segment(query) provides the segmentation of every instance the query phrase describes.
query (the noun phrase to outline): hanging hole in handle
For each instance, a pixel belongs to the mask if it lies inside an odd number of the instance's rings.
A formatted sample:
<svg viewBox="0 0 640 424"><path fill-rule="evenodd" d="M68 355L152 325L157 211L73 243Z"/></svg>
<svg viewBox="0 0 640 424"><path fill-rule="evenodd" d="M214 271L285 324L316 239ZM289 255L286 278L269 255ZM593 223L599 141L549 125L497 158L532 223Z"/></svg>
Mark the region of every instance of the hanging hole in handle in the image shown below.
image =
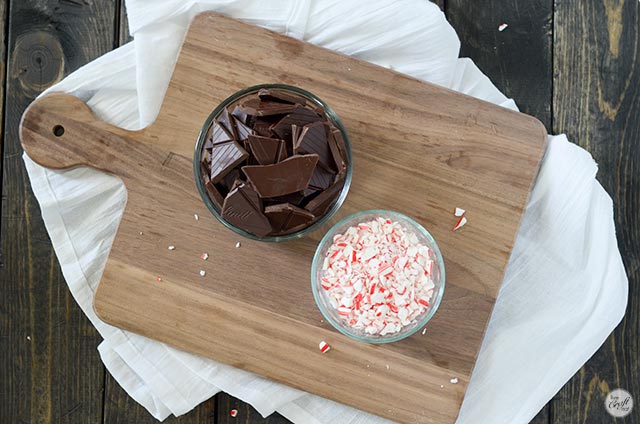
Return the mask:
<svg viewBox="0 0 640 424"><path fill-rule="evenodd" d="M57 125L53 127L53 134L57 137L59 137L63 135L65 131L64 127L60 125Z"/></svg>

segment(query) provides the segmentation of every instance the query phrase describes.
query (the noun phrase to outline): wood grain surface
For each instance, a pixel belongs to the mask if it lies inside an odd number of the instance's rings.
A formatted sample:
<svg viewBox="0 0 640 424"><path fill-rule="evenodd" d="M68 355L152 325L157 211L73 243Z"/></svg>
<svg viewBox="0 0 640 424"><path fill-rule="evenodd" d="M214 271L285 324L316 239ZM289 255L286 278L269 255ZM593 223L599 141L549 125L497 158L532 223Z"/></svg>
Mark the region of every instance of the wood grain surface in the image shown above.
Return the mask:
<svg viewBox="0 0 640 424"><path fill-rule="evenodd" d="M633 234L638 234L637 202L632 195L640 190L633 178L637 174L639 147L631 138L620 139L619 134L637 132L640 127L637 105L627 100L620 106L616 125L619 129L610 135L610 124L601 128L589 121L604 116L597 105L597 93L579 88L593 83L596 72L608 50L601 48L618 29L637 31L637 13L634 0L624 0L624 13L613 14L611 22L601 13L604 2L558 1L549 19L550 5L539 2L487 0L481 3L448 0L439 2L461 39L463 55L470 56L501 90L514 98L523 112L542 110L551 102L551 94L544 90L526 90L532 75L516 61L522 58L545 75L546 82L557 95L562 91L563 103L554 102L551 118L564 114L571 140L591 150L594 140L598 140L599 155L620 161L598 172L599 179L609 179L608 192L626 194L614 196L617 220L625 225L617 234L620 240L633 247ZM42 254L38 246L48 241L35 206L31 227L39 236L10 241L24 232L6 225L1 226L0 265L17 274L7 289L7 273L0 271L0 422L66 422L56 416L44 421L38 411L56 409L52 397L34 395L37 384L26 376L41 365L43 358L31 355L31 349L15 346L27 342L23 335L33 322L44 322L62 308L66 314L78 314L79 320L57 320L55 325L59 330L48 339L65 347L44 352L52 357L47 364L70 363L60 377L46 382L49 391L78 393L97 372L104 374L106 384L97 382L104 391L90 391L70 402L68 422L156 422L147 412L127 395L103 368L95 348L83 349L80 344L66 341L64 334L73 334L77 325L92 330L70 295L52 297L34 307L9 308L9 302L17 300L15 295L7 296L8 290L29 290L31 296L38 297L57 284L67 291L57 266L41 276L38 285L28 283L30 263L22 255L6 254L7 246L20 243L20 252L32 251L33 261L58 260ZM631 385L639 381L638 352L640 299L637 288L639 254L636 248L623 247L623 258L630 275L630 297L627 317L619 329L533 422L538 423L614 423L597 398L606 385L626 388L639 400L640 392ZM31 72L42 68L34 61L23 61L30 51L14 52L9 43L11 26L13 35L37 32L44 27L64 44L72 40L77 49L53 50L44 45L49 60L65 61L64 75L102 52L97 50L90 56L78 55L78 51L90 51L95 45L109 46L120 35L108 33L108 24L102 30L78 31L57 31L58 26L77 25L77 19L92 20L95 29L99 16L107 16L116 1L42 0L3 0L0 5L7 19L0 19L0 31L8 56L2 58L0 79L11 79L11 63L18 59L25 64L21 70ZM0 135L5 141L4 161L17 161L11 174L4 173L2 222L9 211L21 211L25 203L37 204L23 178L13 178L21 165L15 147L7 158L7 145L18 146L17 125L26 101L3 112L5 128ZM246 423L284 423L289 421L275 414L264 420L249 406L221 393L215 406L218 417L212 415L215 401L207 401L178 421L187 423L241 422ZM572 77L570 66L565 66L564 84L560 85L540 48L559 54L571 50L572 63L580 72ZM618 60L629 66L637 62L637 38L621 35ZM4 87L8 99L24 91L20 83ZM614 421L630 424L640 423L640 415L634 412L630 417ZM629 78L629 70L620 76L614 70L610 73L617 82ZM528 19L526 34L512 19ZM85 343L100 343L95 331L93 336L84 335ZM239 416L232 420L228 414L230 405L238 408ZM601 47L595 52L589 44L597 35ZM102 410L102 419L96 417L87 402ZM496 27L504 21L511 27L500 34ZM616 93L612 86L603 86L602 95ZM534 40L550 39L551 45L538 46ZM550 129L547 115L534 113ZM590 141L576 139L586 133L588 126ZM23 371L8 373L18 363ZM550 35L544 22L552 20ZM583 50L591 52L585 59L579 56ZM21 190L22 196L6 195ZM82 348L82 361L75 359ZM581 102L580 113L573 107ZM114 13L113 20L124 16ZM164 423L177 421L169 417ZM637 75L631 81L637 85Z"/></svg>
<svg viewBox="0 0 640 424"><path fill-rule="evenodd" d="M640 61L638 56L640 40L640 2L609 0L594 2L571 1L557 2L555 18L554 69L555 78L553 102L554 117L553 130L557 133L566 133L570 139L590 151L599 167L597 178L613 199L618 242L629 279L630 296L625 319L592 358L555 397L551 423L614 422L613 418L604 413L602 406L607 393L616 388L624 388L634 396L635 407L632 414L615 422L640 423L640 296L638 284L640 280Z"/></svg>
<svg viewBox="0 0 640 424"><path fill-rule="evenodd" d="M6 64L6 91L3 154L3 186L0 246L2 251L0 313L0 423L96 423L102 420L102 398L105 373L96 350L100 337L78 307L65 284L48 236L42 223L39 206L33 197L22 159L22 151L18 137L18 123L25 107L45 88L61 79L64 74L112 49L114 5L77 7L68 3L57 5L41 1L21 0L3 4L10 12L6 33L8 37L8 58ZM79 42L87 32L95 35L92 39ZM64 21L53 22L57 16L65 16Z"/></svg>
<svg viewBox="0 0 640 424"><path fill-rule="evenodd" d="M23 118L20 137L29 156L46 167L66 168L85 164L120 176L128 189L128 203L95 299L95 311L109 323L233 365L267 377L401 422L454 422L495 299L528 195L546 144L546 132L540 121L381 68L213 13L203 14L193 19L158 118L149 128L131 133L95 120L87 106L69 95L48 95L31 104ZM291 83L311 90L334 107L351 136L355 162L351 192L339 214L374 208L396 209L418 219L435 235L444 254L448 277L445 297L426 338L418 336L387 346L371 346L348 339L323 325L308 288L309 263L321 232L295 242L272 244L244 241L242 254L234 247L237 236L206 214L191 175L193 143L209 112L233 91L263 82ZM474 223L460 233L452 233L452 211L456 205L468 205ZM212 251L206 279L198 277L201 250ZM332 355L319 355L317 341L328 339L333 346ZM377 401L367 394L372 382L377 389ZM447 383L453 375L460 379L458 386ZM394 364L393 373L385 369L384 364ZM162 277L162 284L155 283L156 274ZM204 219L192 220L195 211ZM56 128L64 128L64 135L56 134Z"/></svg>

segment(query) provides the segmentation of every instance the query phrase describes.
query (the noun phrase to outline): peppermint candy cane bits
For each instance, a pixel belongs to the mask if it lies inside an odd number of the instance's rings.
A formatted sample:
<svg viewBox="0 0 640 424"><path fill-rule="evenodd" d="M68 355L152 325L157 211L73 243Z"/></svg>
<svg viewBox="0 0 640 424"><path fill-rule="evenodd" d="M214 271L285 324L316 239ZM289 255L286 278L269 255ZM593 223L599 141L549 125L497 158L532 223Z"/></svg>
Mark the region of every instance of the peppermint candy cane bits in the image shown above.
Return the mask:
<svg viewBox="0 0 640 424"><path fill-rule="evenodd" d="M327 295L330 303L346 325L372 335L384 335L396 333L409 325L431 305L434 291L433 271L434 263L429 247L421 243L418 237L399 223L387 218L382 217L350 227L344 233L335 236L322 265L320 285Z"/></svg>

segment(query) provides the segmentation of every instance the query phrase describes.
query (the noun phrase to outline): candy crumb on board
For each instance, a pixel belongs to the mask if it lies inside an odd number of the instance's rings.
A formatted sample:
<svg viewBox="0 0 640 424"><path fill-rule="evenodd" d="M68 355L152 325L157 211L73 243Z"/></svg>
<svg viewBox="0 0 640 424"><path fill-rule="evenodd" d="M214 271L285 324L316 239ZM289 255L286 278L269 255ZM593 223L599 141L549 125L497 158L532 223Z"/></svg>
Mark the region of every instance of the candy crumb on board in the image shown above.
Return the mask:
<svg viewBox="0 0 640 424"><path fill-rule="evenodd" d="M456 231L464 226L467 222L467 218L464 216L462 216L458 221L453 228L453 231Z"/></svg>
<svg viewBox="0 0 640 424"><path fill-rule="evenodd" d="M172 251L175 250L175 246L173 245L169 245L168 248L168 250Z"/></svg>
<svg viewBox="0 0 640 424"><path fill-rule="evenodd" d="M31 337L30 336L26 336L27 341L31 341Z"/></svg>
<svg viewBox="0 0 640 424"><path fill-rule="evenodd" d="M199 220L199 216L196 212L196 214L194 214L194 218L197 222Z"/></svg>
<svg viewBox="0 0 640 424"><path fill-rule="evenodd" d="M231 410L230 411L230 416L232 417L236 417L238 413L237 409L233 409Z"/></svg>
<svg viewBox="0 0 640 424"><path fill-rule="evenodd" d="M498 30L499 31L501 32L505 30L508 26L508 24L504 23L503 23L499 25Z"/></svg>
<svg viewBox="0 0 640 424"><path fill-rule="evenodd" d="M319 344L319 348L322 353L326 353L327 352L331 349L330 345L325 342L326 341L321 341Z"/></svg>
<svg viewBox="0 0 640 424"><path fill-rule="evenodd" d="M423 329L421 334L424 335L425 335L427 330L426 329L425 327L424 329Z"/></svg>
<svg viewBox="0 0 640 424"><path fill-rule="evenodd" d="M239 242L238 241L235 245L236 248L240 248L241 247L241 243Z"/></svg>
<svg viewBox="0 0 640 424"><path fill-rule="evenodd" d="M204 277L206 275L206 271L204 270L200 270L199 275L200 273L200 276Z"/></svg>
<svg viewBox="0 0 640 424"><path fill-rule="evenodd" d="M458 382L458 378L457 378L453 377L455 378L450 379L450 382L453 384L457 384Z"/></svg>
<svg viewBox="0 0 640 424"><path fill-rule="evenodd" d="M459 217L465 215L466 211L467 210L457 207L455 209L454 216Z"/></svg>
<svg viewBox="0 0 640 424"><path fill-rule="evenodd" d="M209 257L209 254L207 252L203 252L200 256L200 260L201 259L206 261Z"/></svg>
<svg viewBox="0 0 640 424"><path fill-rule="evenodd" d="M139 235L143 235L143 232L141 231L140 230Z"/></svg>
<svg viewBox="0 0 640 424"><path fill-rule="evenodd" d="M161 282L162 280L163 279L159 276L156 276L156 280L157 282Z"/></svg>
<svg viewBox="0 0 640 424"><path fill-rule="evenodd" d="M444 389L444 385L440 385L441 390L443 387Z"/></svg>

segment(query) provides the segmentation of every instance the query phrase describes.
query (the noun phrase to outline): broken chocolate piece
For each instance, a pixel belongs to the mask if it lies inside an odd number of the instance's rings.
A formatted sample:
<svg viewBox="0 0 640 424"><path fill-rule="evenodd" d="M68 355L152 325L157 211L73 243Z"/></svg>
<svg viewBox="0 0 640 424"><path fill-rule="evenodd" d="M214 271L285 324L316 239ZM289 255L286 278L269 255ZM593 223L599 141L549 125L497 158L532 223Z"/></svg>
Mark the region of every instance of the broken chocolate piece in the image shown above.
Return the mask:
<svg viewBox="0 0 640 424"><path fill-rule="evenodd" d="M281 138L286 141L291 139L292 131L292 125L294 124L300 127L313 122L321 121L321 117L316 113L302 106L298 105L293 111L293 112L287 115L274 125L271 130Z"/></svg>
<svg viewBox="0 0 640 424"><path fill-rule="evenodd" d="M307 101L304 97L298 95L291 92L285 92L281 90L273 89L259 89L258 94L259 100L293 104L306 105Z"/></svg>
<svg viewBox="0 0 640 424"><path fill-rule="evenodd" d="M302 191L308 186L318 159L318 154L309 154L311 155L294 156L276 164L260 166L245 166L241 169L247 177L249 181L262 198L266 198L280 196L298 191Z"/></svg>
<svg viewBox="0 0 640 424"><path fill-rule="evenodd" d="M224 199L222 195L211 181L210 180L206 182L205 187L210 197L213 201L215 206L220 210L221 209L224 202Z"/></svg>
<svg viewBox="0 0 640 424"><path fill-rule="evenodd" d="M327 142L331 153L336 170L340 173L345 171L347 167L345 160L343 158L339 148L338 143L335 137L335 135L332 130L328 135Z"/></svg>
<svg viewBox="0 0 640 424"><path fill-rule="evenodd" d="M259 165L270 165L284 160L286 157L285 145L283 140L259 136L253 135L249 135L247 142L250 147L251 153L255 158Z"/></svg>
<svg viewBox="0 0 640 424"><path fill-rule="evenodd" d="M314 171L309 184L308 188L318 191L327 189L329 186L333 184L335 177L335 173L327 170L321 166L317 166Z"/></svg>
<svg viewBox="0 0 640 424"><path fill-rule="evenodd" d="M325 214L328 209L339 196L341 191L344 186L345 180L341 179L336 182L330 187L319 194L308 203L304 208L309 211L316 216L321 216Z"/></svg>
<svg viewBox="0 0 640 424"><path fill-rule="evenodd" d="M230 141L223 143L215 144L212 149L211 156L211 163L210 178L213 183L217 183L233 169L248 157L248 153L235 141Z"/></svg>
<svg viewBox="0 0 640 424"><path fill-rule="evenodd" d="M231 116L225 107L217 118L216 122L225 132L227 136L231 139L237 140L238 136L236 126L233 117Z"/></svg>
<svg viewBox="0 0 640 424"><path fill-rule="evenodd" d="M328 144L327 135L327 125L323 122L314 122L303 127L299 135L294 141L293 150L295 154L312 154L314 153L319 155L319 161L326 169L333 169L333 158Z"/></svg>
<svg viewBox="0 0 640 424"><path fill-rule="evenodd" d="M306 226L315 218L313 214L306 210L295 206L289 203L286 203L269 206L267 206L264 213L267 217L274 231L281 233L293 231L298 228Z"/></svg>
<svg viewBox="0 0 640 424"><path fill-rule="evenodd" d="M228 222L237 227L245 230L259 237L264 237L273 230L268 219L262 212L262 206L261 201L257 193L246 184L242 184L234 190L230 192L224 200L221 217Z"/></svg>
<svg viewBox="0 0 640 424"><path fill-rule="evenodd" d="M217 184L220 188L220 192L225 195L232 190L233 185L236 180L240 178L241 174L239 169L235 168L225 175Z"/></svg>
<svg viewBox="0 0 640 424"><path fill-rule="evenodd" d="M261 100L262 99L251 99L238 106L239 110L243 113L249 115L262 117L265 116L280 115L290 113L296 108L295 104Z"/></svg>
<svg viewBox="0 0 640 424"><path fill-rule="evenodd" d="M249 137L248 136L252 134L252 129L240 121L234 116L231 117L235 125L236 131L236 139L237 141L241 141L245 140Z"/></svg>

